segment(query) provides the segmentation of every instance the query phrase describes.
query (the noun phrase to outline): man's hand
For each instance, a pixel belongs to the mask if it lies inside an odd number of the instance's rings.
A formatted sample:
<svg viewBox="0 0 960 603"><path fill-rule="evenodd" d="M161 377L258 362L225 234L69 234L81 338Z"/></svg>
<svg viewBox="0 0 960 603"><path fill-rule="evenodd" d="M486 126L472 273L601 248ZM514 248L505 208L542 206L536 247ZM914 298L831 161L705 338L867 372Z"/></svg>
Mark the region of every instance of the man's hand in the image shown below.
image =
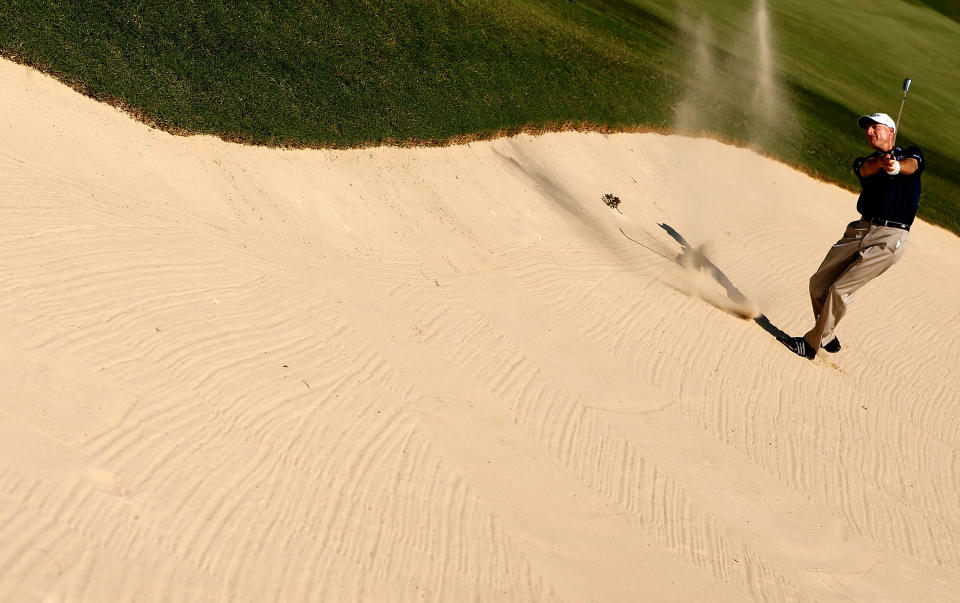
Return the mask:
<svg viewBox="0 0 960 603"><path fill-rule="evenodd" d="M885 172L890 173L896 169L899 173L900 168L899 163L892 154L882 154L877 159L879 160L878 165L880 169Z"/></svg>

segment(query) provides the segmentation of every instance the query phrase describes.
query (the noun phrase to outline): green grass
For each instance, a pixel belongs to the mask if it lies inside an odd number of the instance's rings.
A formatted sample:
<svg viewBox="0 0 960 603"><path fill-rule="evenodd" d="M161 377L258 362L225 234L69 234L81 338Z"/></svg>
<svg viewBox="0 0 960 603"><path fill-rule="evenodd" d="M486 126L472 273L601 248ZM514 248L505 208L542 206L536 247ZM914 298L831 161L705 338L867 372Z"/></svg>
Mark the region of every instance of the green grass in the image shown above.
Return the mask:
<svg viewBox="0 0 960 603"><path fill-rule="evenodd" d="M960 3L956 0L908 0L910 3L928 7L960 23Z"/></svg>
<svg viewBox="0 0 960 603"><path fill-rule="evenodd" d="M575 0L378 0L293 2L6 0L0 22L0 53L46 70L93 97L124 104L146 120L171 131L207 133L254 144L337 147L385 143L440 142L461 137L484 137L525 128L553 128L565 125L705 132L770 154L853 190L857 185L849 167L854 156L867 150L855 116L881 109L896 116L903 76L914 80L904 113L899 141L920 143L929 158L920 215L960 234L960 153L955 106L960 94L960 24L950 18L951 2L891 0L880 13L871 3L794 0L770 1L771 43L779 84L770 94L780 102L768 115L754 101L760 72L754 1Z"/></svg>

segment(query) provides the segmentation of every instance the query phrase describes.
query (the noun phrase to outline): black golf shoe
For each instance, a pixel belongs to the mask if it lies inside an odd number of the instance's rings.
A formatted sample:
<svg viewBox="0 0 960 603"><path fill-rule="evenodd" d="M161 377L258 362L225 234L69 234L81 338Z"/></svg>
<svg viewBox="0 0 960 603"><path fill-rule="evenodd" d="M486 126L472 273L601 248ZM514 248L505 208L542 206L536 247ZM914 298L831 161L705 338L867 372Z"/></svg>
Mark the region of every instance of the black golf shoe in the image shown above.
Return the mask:
<svg viewBox="0 0 960 603"><path fill-rule="evenodd" d="M834 337L832 340L823 346L824 350L830 353L835 353L841 351L841 345L837 337Z"/></svg>
<svg viewBox="0 0 960 603"><path fill-rule="evenodd" d="M808 345L803 337L792 337L788 338L782 338L778 340L785 345L789 349L796 354L811 360L815 357L816 353L815 349Z"/></svg>

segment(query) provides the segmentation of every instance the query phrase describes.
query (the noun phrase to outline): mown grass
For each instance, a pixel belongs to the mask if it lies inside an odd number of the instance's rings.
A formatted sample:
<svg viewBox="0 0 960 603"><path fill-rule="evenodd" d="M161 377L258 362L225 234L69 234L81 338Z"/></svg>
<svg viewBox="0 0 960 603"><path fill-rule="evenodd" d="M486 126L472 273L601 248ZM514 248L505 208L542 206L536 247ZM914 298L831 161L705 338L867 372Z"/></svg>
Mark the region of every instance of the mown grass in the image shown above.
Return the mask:
<svg viewBox="0 0 960 603"><path fill-rule="evenodd" d="M882 109L895 114L901 77L909 74L915 81L905 112L900 143L921 143L929 159L921 215L960 234L960 143L952 137L960 44L958 24L926 5L896 1L884 10L894 17L868 17L869 7L816 0L780 0L770 6L770 43L777 69L774 110L761 112L756 97L762 71L755 28L756 0L716 3L694 0L681 4L656 0L442 0L187 1L6 0L0 22L0 52L48 71L93 97L124 104L148 122L172 131L206 133L253 144L336 147L389 143L438 143L463 137L483 137L525 128L587 127L703 132L760 150L848 188L856 187L849 165L866 147L853 122L858 114Z"/></svg>
<svg viewBox="0 0 960 603"><path fill-rule="evenodd" d="M912 4L926 6L950 18L955 21L960 22L960 3L955 0L907 0Z"/></svg>

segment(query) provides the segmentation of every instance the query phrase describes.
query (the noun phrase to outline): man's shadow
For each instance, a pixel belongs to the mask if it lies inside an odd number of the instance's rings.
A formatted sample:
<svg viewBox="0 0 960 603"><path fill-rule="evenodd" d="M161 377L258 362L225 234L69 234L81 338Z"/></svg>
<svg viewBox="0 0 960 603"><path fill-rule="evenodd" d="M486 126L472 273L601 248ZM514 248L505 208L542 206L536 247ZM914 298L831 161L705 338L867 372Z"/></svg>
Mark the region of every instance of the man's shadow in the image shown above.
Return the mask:
<svg viewBox="0 0 960 603"><path fill-rule="evenodd" d="M724 288L729 299L735 303L740 304L745 303L747 299L733 284L725 274L705 256L700 259L701 264L708 269L712 277ZM771 323L765 315L761 315L753 319L759 326L776 339L788 338L789 335ZM688 243L683 236L670 226L663 223L657 224L682 246L683 252L678 260L685 254L695 251Z"/></svg>

